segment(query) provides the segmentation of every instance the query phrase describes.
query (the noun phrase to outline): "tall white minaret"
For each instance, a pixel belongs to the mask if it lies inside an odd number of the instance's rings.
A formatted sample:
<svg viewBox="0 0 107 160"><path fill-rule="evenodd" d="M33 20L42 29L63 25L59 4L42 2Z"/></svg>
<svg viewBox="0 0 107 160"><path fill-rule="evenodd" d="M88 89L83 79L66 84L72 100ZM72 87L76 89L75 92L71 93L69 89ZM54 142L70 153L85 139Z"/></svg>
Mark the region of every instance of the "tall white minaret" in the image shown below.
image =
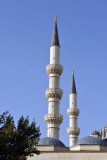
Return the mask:
<svg viewBox="0 0 107 160"><path fill-rule="evenodd" d="M77 125L77 118L79 114L79 109L77 107L77 95L75 83L74 76L74 70L72 70L72 81L70 93L69 98L70 108L67 109L67 111L69 118L70 126L71 127L67 128L67 132L69 136L70 146L71 147L75 145L77 143L79 134L80 132L80 130Z"/></svg>
<svg viewBox="0 0 107 160"><path fill-rule="evenodd" d="M63 67L64 66L60 65L60 48L58 35L57 24L57 18L55 14L55 22L53 34L52 41L50 48L50 64L46 66L46 70L48 75L49 75L49 87L46 91L46 96L48 100L48 115L47 113L44 117L44 119L47 125L47 136L59 139L59 127L63 120L63 116L60 114L59 113L59 108L60 100L63 94L63 92L59 87L60 74L61 75L63 71Z"/></svg>

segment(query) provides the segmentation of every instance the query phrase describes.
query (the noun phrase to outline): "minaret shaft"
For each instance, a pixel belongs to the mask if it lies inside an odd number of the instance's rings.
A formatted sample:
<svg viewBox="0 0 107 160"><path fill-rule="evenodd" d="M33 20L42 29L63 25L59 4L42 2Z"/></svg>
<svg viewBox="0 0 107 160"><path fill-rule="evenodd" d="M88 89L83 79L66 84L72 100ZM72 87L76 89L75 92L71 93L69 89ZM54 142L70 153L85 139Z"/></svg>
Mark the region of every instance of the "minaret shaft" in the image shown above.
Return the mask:
<svg viewBox="0 0 107 160"><path fill-rule="evenodd" d="M54 45L56 46L51 46L50 49L50 64L60 64L60 46L58 46Z"/></svg>
<svg viewBox="0 0 107 160"><path fill-rule="evenodd" d="M57 75L53 74L52 73L50 77L49 75L49 88L59 88L59 83L60 77Z"/></svg>
<svg viewBox="0 0 107 160"><path fill-rule="evenodd" d="M77 108L77 94L70 94L69 97L69 102L70 100L69 104L70 102L70 108Z"/></svg>
<svg viewBox="0 0 107 160"><path fill-rule="evenodd" d="M59 84L60 78L61 73L62 75L63 68L60 64L60 49L58 35L57 27L57 23L55 22L54 32L53 33L52 42L50 48L50 63L51 64L47 65L46 70L49 76L49 87L46 91L46 96L48 100L48 114L46 114L44 118L46 123L47 123L47 136L59 139L59 127L63 120L63 116L60 114L59 113L59 108L60 100L62 96L63 92L59 87L60 87L60 82Z"/></svg>
<svg viewBox="0 0 107 160"><path fill-rule="evenodd" d="M77 118L79 114L79 109L77 107L77 96L75 84L74 75L74 70L73 72L72 79L71 92L70 90L69 100L70 108L67 109L67 114L68 112L69 118L70 126L67 130L69 136L70 142L70 147L74 146L77 142L78 140L78 136L80 132L80 130L77 125Z"/></svg>

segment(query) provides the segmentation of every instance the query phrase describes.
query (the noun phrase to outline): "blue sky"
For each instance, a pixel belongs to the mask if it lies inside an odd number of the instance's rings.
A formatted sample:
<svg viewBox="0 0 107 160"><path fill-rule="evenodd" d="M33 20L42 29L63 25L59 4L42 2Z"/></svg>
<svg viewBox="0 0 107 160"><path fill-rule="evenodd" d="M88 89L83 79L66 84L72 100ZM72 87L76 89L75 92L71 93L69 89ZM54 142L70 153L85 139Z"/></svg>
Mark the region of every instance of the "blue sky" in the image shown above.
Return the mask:
<svg viewBox="0 0 107 160"><path fill-rule="evenodd" d="M64 115L64 120L60 127L60 138L67 147L69 144L69 138L67 134L67 127L69 127L69 118L67 114L67 109L69 106L69 94L72 76L72 67L75 71L75 78L78 96L78 108L80 109L80 113L78 121L78 125L80 128L80 134L79 139L90 134L90 131L94 131L95 126L97 130L102 128L107 122L107 1L105 0L56 0L52 1L48 0L44 1L45 0L10 0L8 1L0 1L0 114L4 111L8 110L13 116L16 123L21 115L28 116L29 114L31 122L35 118L38 127L40 124L40 129L42 134L41 137L45 137L47 134L47 127L44 121L44 116L48 111L48 102L45 96L45 91L48 87L48 76L46 72L46 65L49 64L50 48L54 24L54 15L57 14L58 24L59 39L61 47L61 52L60 54L61 60L64 70L60 80L60 88L63 89L63 97L60 104L60 113Z"/></svg>

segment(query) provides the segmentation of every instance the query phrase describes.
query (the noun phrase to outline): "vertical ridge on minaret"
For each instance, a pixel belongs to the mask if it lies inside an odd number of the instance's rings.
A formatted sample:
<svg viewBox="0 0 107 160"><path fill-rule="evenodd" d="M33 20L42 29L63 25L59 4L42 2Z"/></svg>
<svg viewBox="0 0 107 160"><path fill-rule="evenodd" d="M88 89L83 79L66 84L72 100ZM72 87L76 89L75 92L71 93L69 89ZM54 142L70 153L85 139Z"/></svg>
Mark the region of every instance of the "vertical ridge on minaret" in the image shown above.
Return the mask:
<svg viewBox="0 0 107 160"><path fill-rule="evenodd" d="M77 125L77 120L79 113L79 109L77 107L77 98L76 87L74 77L74 70L72 70L72 82L70 91L69 100L70 107L67 109L67 111L69 118L70 126L71 127L67 128L67 132L69 136L70 140L70 147L74 146L76 144L78 140L78 135L79 137L80 130Z"/></svg>
<svg viewBox="0 0 107 160"><path fill-rule="evenodd" d="M55 15L55 23L54 30L53 34L52 41L50 48L50 64L46 66L46 70L49 76L49 87L46 91L46 96L48 100L48 115L47 113L44 117L44 119L47 125L47 136L59 139L59 133L60 127L59 127L63 120L63 115L59 114L59 109L60 99L62 98L63 92L60 88L60 77L63 71L63 67L60 63L60 49L58 36L57 25L57 19Z"/></svg>
<svg viewBox="0 0 107 160"><path fill-rule="evenodd" d="M74 68L72 71L72 81L71 86L70 93L77 93L76 90L76 88L74 76Z"/></svg>
<svg viewBox="0 0 107 160"><path fill-rule="evenodd" d="M56 45L60 46L59 43L58 31L57 26L57 17L55 13L55 22L53 34L52 38L51 47L52 45Z"/></svg>

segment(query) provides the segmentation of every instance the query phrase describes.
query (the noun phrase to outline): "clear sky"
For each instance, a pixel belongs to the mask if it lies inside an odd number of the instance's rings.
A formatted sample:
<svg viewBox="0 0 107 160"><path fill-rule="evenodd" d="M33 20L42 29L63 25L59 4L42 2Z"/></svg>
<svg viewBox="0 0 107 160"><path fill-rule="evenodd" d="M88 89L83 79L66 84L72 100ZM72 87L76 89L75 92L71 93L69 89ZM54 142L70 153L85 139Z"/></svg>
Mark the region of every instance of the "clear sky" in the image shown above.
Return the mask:
<svg viewBox="0 0 107 160"><path fill-rule="evenodd" d="M0 115L4 111L8 110L13 116L16 123L21 115L28 116L29 114L31 122L35 118L38 127L40 124L40 129L42 134L41 137L45 137L47 134L47 127L44 121L44 116L48 111L48 102L45 96L45 91L48 87L49 80L46 71L46 65L49 64L50 47L54 25L54 15L57 14L59 38L61 49L60 57L64 70L60 80L60 88L63 89L63 97L60 104L60 113L64 115L64 120L60 127L60 138L67 147L69 144L69 138L67 134L67 127L69 127L69 118L67 114L67 109L69 106L69 94L72 76L72 68L74 68L75 74L75 78L78 96L78 107L80 110L80 114L78 120L78 125L80 128L80 134L79 139L90 134L90 131L93 131L96 126L97 131L102 128L107 122L107 0L56 0L52 1L48 0L1 0L0 3Z"/></svg>

